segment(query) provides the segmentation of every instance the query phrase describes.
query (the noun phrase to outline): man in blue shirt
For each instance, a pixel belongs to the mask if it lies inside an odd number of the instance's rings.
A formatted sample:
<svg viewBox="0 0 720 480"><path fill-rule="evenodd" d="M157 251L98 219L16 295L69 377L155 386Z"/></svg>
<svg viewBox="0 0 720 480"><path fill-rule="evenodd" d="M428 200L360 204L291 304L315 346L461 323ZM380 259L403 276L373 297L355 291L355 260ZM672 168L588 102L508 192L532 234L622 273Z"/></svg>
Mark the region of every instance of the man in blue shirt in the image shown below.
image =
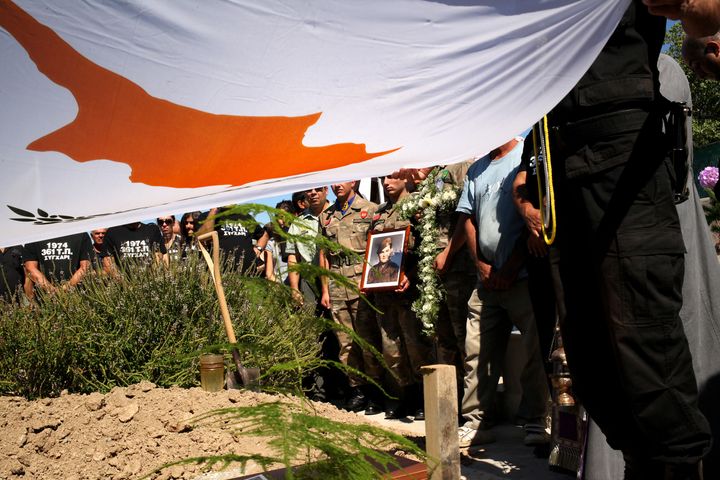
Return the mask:
<svg viewBox="0 0 720 480"><path fill-rule="evenodd" d="M524 397L519 413L527 420L525 444L536 445L548 441L544 430L546 403L548 393L523 263L525 255L522 241L518 242L523 232L524 223L514 206L512 198L512 185L520 163L523 146L522 139L514 138L476 161L468 171L463 190L456 210L460 214L455 235L451 241L457 241L464 232L470 255L478 271L479 281L468 303L464 389L462 413L466 423L459 429L459 445L463 447L495 441L494 435L486 429L490 427L489 410L493 403L510 334L515 325L520 331L528 360L521 375Z"/></svg>

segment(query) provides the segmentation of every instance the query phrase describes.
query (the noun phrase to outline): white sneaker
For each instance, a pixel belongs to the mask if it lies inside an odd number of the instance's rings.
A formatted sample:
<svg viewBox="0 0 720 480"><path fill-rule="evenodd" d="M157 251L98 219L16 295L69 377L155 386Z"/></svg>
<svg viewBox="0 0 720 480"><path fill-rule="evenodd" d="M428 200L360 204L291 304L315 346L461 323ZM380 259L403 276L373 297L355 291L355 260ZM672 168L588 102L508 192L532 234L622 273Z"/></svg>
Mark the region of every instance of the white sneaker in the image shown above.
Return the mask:
<svg viewBox="0 0 720 480"><path fill-rule="evenodd" d="M463 426L458 429L459 448L466 448L472 445L476 445L492 443L496 441L495 435L489 431L475 429L468 426Z"/></svg>

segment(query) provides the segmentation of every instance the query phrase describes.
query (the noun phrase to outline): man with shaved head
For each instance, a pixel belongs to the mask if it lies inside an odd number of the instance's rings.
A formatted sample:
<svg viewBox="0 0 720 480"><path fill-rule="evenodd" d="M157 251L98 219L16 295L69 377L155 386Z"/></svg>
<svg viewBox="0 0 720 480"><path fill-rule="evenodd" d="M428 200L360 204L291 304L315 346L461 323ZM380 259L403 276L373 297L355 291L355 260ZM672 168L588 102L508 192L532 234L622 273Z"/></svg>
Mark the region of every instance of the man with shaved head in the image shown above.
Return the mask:
<svg viewBox="0 0 720 480"><path fill-rule="evenodd" d="M713 35L697 38L686 36L683 42L682 49L682 54L684 59L687 64L700 79L707 80L720 80L720 31Z"/></svg>

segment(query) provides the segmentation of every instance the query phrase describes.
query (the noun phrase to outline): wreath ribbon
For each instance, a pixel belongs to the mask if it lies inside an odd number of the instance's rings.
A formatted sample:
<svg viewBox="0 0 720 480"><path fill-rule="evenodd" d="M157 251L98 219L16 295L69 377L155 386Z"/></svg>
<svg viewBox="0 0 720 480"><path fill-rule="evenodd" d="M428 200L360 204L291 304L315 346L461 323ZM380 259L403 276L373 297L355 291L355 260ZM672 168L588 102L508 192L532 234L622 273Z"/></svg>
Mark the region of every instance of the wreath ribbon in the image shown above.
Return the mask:
<svg viewBox="0 0 720 480"><path fill-rule="evenodd" d="M532 128L534 153L536 161L538 191L541 221L541 227L544 240L547 245L551 245L555 240L557 228L557 223L555 205L555 199L553 183L549 132L547 116L545 116ZM541 162L543 167L544 185L544 189L540 173L540 166Z"/></svg>

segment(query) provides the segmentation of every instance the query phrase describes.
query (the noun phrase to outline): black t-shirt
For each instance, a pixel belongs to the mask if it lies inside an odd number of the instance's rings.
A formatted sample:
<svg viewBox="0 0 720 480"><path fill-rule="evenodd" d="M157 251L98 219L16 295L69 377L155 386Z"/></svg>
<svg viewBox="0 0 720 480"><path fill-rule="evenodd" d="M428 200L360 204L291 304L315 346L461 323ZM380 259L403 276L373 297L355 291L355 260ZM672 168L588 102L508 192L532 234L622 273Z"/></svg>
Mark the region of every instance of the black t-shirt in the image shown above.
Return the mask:
<svg viewBox="0 0 720 480"><path fill-rule="evenodd" d="M166 254L166 249L159 228L154 224L140 224L140 228L132 229L125 225L108 228L103 245L107 255L112 255L114 259L117 263L124 259L149 260L154 259L154 253Z"/></svg>
<svg viewBox="0 0 720 480"><path fill-rule="evenodd" d="M233 268L242 272L251 272L256 263L256 256L253 247L253 235L263 226L257 225L253 228L248 223L252 218L242 214L232 214L227 216L223 215L215 220L215 226L214 230L218 233L220 251L224 259L230 259ZM207 218L208 214L204 213L199 220L201 222ZM220 209L219 214L224 210Z"/></svg>
<svg viewBox="0 0 720 480"><path fill-rule="evenodd" d="M25 278L22 263L22 246L13 246L6 248L4 252L0 252L0 298L8 300L15 296L22 287Z"/></svg>
<svg viewBox="0 0 720 480"><path fill-rule="evenodd" d="M23 262L37 261L40 270L50 282L68 281L79 268L81 260L91 260L92 250L90 238L85 232L27 244L23 254Z"/></svg>

